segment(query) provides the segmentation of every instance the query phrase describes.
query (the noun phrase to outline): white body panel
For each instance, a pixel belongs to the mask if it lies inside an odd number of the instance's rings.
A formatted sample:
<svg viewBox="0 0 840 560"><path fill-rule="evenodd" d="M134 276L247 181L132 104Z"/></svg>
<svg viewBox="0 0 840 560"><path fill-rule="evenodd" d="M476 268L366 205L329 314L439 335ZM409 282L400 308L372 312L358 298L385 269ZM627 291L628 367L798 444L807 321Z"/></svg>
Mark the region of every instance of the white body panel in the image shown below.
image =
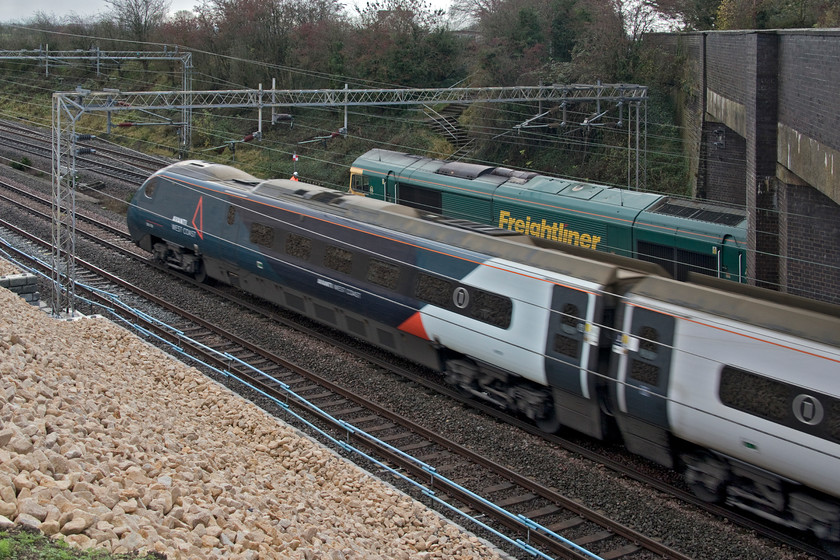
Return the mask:
<svg viewBox="0 0 840 560"><path fill-rule="evenodd" d="M517 374L542 385L546 385L545 362L544 354L553 290L556 283L575 287L585 291L593 291L599 288L593 284L558 275L552 276L543 271L499 259L491 259L460 280L462 284L476 286L510 297L513 301L511 324L508 329L501 329L434 306L426 306L421 310L423 324L430 339L439 341L449 348ZM590 294L587 321L591 321L592 307L595 295ZM584 345L584 363L590 349L590 345Z"/></svg>
<svg viewBox="0 0 840 560"><path fill-rule="evenodd" d="M636 297L634 303L677 315L674 340L674 352L670 377L668 412L672 431L676 436L764 468L836 496L840 494L840 445L724 405L719 398L719 378L722 367L728 365L779 381L802 387L803 391L840 397L840 356L836 350L824 345L672 305Z"/></svg>

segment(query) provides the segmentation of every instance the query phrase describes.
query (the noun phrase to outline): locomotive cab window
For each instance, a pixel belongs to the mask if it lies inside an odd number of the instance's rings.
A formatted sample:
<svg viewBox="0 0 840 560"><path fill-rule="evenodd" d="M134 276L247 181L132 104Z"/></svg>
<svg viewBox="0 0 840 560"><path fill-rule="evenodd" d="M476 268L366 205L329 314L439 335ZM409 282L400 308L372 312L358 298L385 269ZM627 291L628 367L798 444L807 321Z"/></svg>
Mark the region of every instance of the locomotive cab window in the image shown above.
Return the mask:
<svg viewBox="0 0 840 560"><path fill-rule="evenodd" d="M146 183L144 189L144 193L145 197L150 199L154 198L155 193L160 183L159 177L151 177Z"/></svg>
<svg viewBox="0 0 840 560"><path fill-rule="evenodd" d="M352 173L351 178L350 191L360 193L366 193L370 191L369 185L365 184L364 176L360 173Z"/></svg>

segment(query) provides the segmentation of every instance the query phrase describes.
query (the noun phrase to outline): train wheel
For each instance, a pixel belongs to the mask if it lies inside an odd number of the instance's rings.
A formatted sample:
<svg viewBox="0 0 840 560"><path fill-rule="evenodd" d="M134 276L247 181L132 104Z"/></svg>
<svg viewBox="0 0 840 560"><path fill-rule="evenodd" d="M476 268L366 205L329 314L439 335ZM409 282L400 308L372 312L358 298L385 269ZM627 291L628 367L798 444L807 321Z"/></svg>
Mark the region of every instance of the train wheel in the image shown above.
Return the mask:
<svg viewBox="0 0 840 560"><path fill-rule="evenodd" d="M553 408L552 408L549 413L542 417L535 420L536 426L542 431L549 434L553 434L559 430L561 424Z"/></svg>
<svg viewBox="0 0 840 560"><path fill-rule="evenodd" d="M686 481L694 494L703 501L710 503L720 503L725 496L727 482L729 478L729 470L726 464L707 453L702 453L683 458L686 464L686 469L684 475Z"/></svg>
<svg viewBox="0 0 840 560"><path fill-rule="evenodd" d="M722 486L710 486L704 482L697 481L689 482L692 493L701 500L708 503L719 503L723 497Z"/></svg>
<svg viewBox="0 0 840 560"><path fill-rule="evenodd" d="M208 283L208 277L206 273L206 268L202 260L198 260L195 265L195 269L193 273L193 276L196 281L200 283Z"/></svg>

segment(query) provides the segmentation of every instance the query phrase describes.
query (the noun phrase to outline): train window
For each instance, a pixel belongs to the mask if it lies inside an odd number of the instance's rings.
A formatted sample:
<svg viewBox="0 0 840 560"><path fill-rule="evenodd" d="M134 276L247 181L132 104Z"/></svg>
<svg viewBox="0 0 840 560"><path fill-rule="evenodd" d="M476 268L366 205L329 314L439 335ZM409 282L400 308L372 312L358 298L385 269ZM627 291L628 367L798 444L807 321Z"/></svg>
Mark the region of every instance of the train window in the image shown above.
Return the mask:
<svg viewBox="0 0 840 560"><path fill-rule="evenodd" d="M481 290L472 290L468 308L468 315L475 319L497 327L507 329L510 325L512 310L512 302L509 298Z"/></svg>
<svg viewBox="0 0 840 560"><path fill-rule="evenodd" d="M299 258L303 260L308 260L311 252L311 239L295 234L290 233L286 240L285 247L285 251L288 255Z"/></svg>
<svg viewBox="0 0 840 560"><path fill-rule="evenodd" d="M251 225L249 238L251 242L262 246L269 247L272 245L274 238L274 229L267 225L255 222Z"/></svg>
<svg viewBox="0 0 840 560"><path fill-rule="evenodd" d="M659 333L655 328L648 326L643 326L638 334L639 342L638 356L643 359L634 359L631 365L630 378L652 386L659 386L660 367L650 362L656 360L658 352L659 340Z"/></svg>
<svg viewBox="0 0 840 560"><path fill-rule="evenodd" d="M372 192L372 190L369 186L364 183L364 176L361 174L351 174L351 184L350 188L351 192L363 193Z"/></svg>
<svg viewBox="0 0 840 560"><path fill-rule="evenodd" d="M641 328L641 331L639 335L640 343L639 355L646 360L655 360L658 352L659 340L659 334L657 329L647 326Z"/></svg>
<svg viewBox="0 0 840 560"><path fill-rule="evenodd" d="M153 198L160 182L160 179L157 177L152 177L146 182L144 190L144 195L148 198Z"/></svg>
<svg viewBox="0 0 840 560"><path fill-rule="evenodd" d="M231 205L229 208L227 215L227 224L229 225L233 225L235 221L235 206Z"/></svg>
<svg viewBox="0 0 840 560"><path fill-rule="evenodd" d="M324 265L329 268L348 275L352 272L353 252L335 246L329 245L326 249L324 256Z"/></svg>
<svg viewBox="0 0 840 560"><path fill-rule="evenodd" d="M559 334L555 334L553 349L554 352L560 354L575 358L578 358L580 351L580 344L578 340Z"/></svg>
<svg viewBox="0 0 840 560"><path fill-rule="evenodd" d="M782 422L788 417L788 396L789 390L786 384L739 369L732 366L727 365L722 368L719 390L719 397L724 405L778 422Z"/></svg>
<svg viewBox="0 0 840 560"><path fill-rule="evenodd" d="M576 334L578 331L578 323L580 322L579 309L576 305L567 302L563 307L561 319L561 328L568 334Z"/></svg>
<svg viewBox="0 0 840 560"><path fill-rule="evenodd" d="M639 360L634 359L632 363L630 374L630 378L655 387L659 387L659 378L660 368L652 364Z"/></svg>
<svg viewBox="0 0 840 560"><path fill-rule="evenodd" d="M395 291L399 280L400 270L398 266L376 259L371 259L369 265L367 272L367 281Z"/></svg>
<svg viewBox="0 0 840 560"><path fill-rule="evenodd" d="M772 379L725 364L720 373L719 398L724 405L791 428L831 441L840 442L840 399L801 387Z"/></svg>
<svg viewBox="0 0 840 560"><path fill-rule="evenodd" d="M451 295L454 289L454 283L450 281L440 278L421 273L418 277L416 296L420 299L439 307L448 308L451 306Z"/></svg>
<svg viewBox="0 0 840 560"><path fill-rule="evenodd" d="M417 287L415 293L416 297L431 304L503 329L510 327L512 312L512 299L482 290L460 286L449 280L420 273L418 277Z"/></svg>

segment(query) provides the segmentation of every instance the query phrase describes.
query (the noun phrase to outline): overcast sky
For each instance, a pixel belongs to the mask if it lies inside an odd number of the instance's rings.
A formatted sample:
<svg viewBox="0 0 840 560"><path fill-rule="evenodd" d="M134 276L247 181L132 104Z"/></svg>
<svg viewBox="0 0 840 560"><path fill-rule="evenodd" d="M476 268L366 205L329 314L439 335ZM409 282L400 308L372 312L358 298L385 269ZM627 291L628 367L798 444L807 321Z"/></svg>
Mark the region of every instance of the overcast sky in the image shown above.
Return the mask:
<svg viewBox="0 0 840 560"><path fill-rule="evenodd" d="M104 0L0 0L0 22L23 22L30 19L39 11L48 15L54 15L60 18L74 13L84 18L105 12L108 8ZM171 12L182 10L191 10L195 5L199 4L201 0L172 0ZM450 0L430 0L430 4L434 7L448 8ZM345 5L352 6L357 3L362 6L366 5L364 0L348 0Z"/></svg>
<svg viewBox="0 0 840 560"><path fill-rule="evenodd" d="M0 21L5 22L15 21L20 22L27 20L40 11L46 14L61 17L74 13L79 16L86 17L107 11L108 7L104 0L0 0ZM172 0L172 12L183 9L190 10L200 1L198 0Z"/></svg>

